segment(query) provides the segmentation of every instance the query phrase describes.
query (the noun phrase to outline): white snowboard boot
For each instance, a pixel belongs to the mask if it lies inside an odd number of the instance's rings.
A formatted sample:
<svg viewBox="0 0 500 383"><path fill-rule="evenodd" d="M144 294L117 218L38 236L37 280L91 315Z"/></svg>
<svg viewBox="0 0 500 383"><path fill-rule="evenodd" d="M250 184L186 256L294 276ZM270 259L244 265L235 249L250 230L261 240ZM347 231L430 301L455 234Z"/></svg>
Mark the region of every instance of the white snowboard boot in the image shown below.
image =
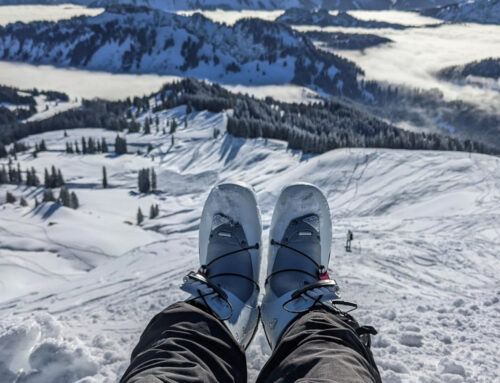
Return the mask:
<svg viewBox="0 0 500 383"><path fill-rule="evenodd" d="M257 300L259 292L258 282L261 257L261 218L254 193L251 187L242 183L227 183L218 185L212 189L204 206L200 223L199 236L199 247L200 269L187 275L181 288L192 295L190 299L206 307L225 324L242 347L246 348L252 339L258 324L259 312Z"/></svg>
<svg viewBox="0 0 500 383"><path fill-rule="evenodd" d="M318 305L328 306L334 309L334 303L339 302L338 287L335 281L328 276L327 269L330 257L332 230L330 212L327 200L318 187L308 184L294 184L283 189L274 210L270 231L270 239L267 276L265 283L265 294L261 308L262 322L269 345L274 349L287 326L301 313L305 312Z"/></svg>

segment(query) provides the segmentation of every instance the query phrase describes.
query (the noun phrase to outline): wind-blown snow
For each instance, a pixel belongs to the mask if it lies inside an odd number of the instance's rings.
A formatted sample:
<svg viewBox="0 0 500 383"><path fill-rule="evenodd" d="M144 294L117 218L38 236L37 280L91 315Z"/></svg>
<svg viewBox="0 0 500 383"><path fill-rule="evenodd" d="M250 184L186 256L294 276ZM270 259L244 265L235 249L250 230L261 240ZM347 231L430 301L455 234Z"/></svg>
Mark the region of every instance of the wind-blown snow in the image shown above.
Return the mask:
<svg viewBox="0 0 500 383"><path fill-rule="evenodd" d="M149 142L155 147L149 155L71 155L63 152L65 141L104 135L110 144L117 133L94 129L69 130L66 140L60 130L24 139L32 145L44 138L49 149L34 158L29 154L17 154L22 168L34 166L40 175L52 163L61 169L70 189L76 192L82 205L77 211L46 204L34 209L33 199L42 189L0 185L0 203L8 190L27 199L31 206L0 205L0 279L9 283L0 286L0 382L24 381L43 383L58 381L115 382L127 366L129 355L146 324L157 311L186 296L179 289L184 274L197 267L197 230L203 203L214 183L230 180L244 180L255 187L263 218L265 244L273 207L283 186L301 180L317 184L327 195L333 219L333 240L330 273L340 285L343 298L357 302L361 308L355 313L361 323L374 325L380 332L373 339L373 350L385 382L496 382L500 377L497 367L500 361L495 340L499 337L500 158L466 153L369 149L342 149L311 157L287 149L283 142L262 139L246 140L224 135L227 115L199 112L189 115L187 128L183 127L185 107L159 113L161 129L166 118L176 117L180 125L172 147L170 134L127 134L130 152L145 151ZM252 381L271 353L261 328L246 354ZM137 170L153 166L158 174L159 192L145 195L137 195ZM146 219L142 227L134 224L138 206L146 215L152 202L161 205L158 219ZM346 229L354 231L353 253L344 253ZM109 189L101 188L101 166L107 166ZM11 282L14 275L33 284ZM213 140L213 128L221 129L222 135ZM261 270L261 280L266 266L265 258Z"/></svg>

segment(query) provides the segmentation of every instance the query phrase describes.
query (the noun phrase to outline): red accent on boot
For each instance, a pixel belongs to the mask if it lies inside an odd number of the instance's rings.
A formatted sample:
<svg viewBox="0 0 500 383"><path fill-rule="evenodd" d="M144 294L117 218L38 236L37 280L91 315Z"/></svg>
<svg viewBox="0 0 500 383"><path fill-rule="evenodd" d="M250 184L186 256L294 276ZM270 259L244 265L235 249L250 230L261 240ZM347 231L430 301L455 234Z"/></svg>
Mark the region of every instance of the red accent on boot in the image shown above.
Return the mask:
<svg viewBox="0 0 500 383"><path fill-rule="evenodd" d="M319 273L319 279L322 280L328 280L330 279L327 271L323 272L325 273Z"/></svg>

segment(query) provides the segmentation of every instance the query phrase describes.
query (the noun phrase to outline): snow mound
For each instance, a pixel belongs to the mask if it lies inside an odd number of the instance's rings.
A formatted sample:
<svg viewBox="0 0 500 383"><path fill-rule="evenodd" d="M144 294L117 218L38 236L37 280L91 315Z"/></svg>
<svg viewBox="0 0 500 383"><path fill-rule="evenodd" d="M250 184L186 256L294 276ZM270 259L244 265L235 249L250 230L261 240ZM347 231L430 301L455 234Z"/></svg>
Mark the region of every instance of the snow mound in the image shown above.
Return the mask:
<svg viewBox="0 0 500 383"><path fill-rule="evenodd" d="M99 368L99 361L94 358L85 347L73 338L66 338L64 327L48 314L37 314L29 319L21 326L7 326L3 323L0 324L1 333L0 340L0 376L5 383L21 382L26 383L34 383L75 382L85 377L95 375Z"/></svg>

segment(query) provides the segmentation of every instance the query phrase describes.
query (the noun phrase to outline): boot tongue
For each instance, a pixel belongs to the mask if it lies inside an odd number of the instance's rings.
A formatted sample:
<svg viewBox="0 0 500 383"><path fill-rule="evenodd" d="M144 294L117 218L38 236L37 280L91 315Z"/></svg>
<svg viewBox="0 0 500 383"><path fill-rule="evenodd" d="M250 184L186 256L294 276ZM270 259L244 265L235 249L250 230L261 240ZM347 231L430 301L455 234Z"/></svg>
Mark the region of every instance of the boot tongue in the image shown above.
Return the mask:
<svg viewBox="0 0 500 383"><path fill-rule="evenodd" d="M246 276L251 279L253 275L253 268L250 254L248 250L241 250L248 246L243 229L238 223L234 224L230 222L221 222L211 233L208 246L207 257L207 266L206 274L210 281L222 288L230 291L235 295L243 302L247 301L250 297L253 291L252 282L248 281L241 277L229 275L217 275L222 274L238 274ZM217 257L234 252L234 253L215 260Z"/></svg>
<svg viewBox="0 0 500 383"><path fill-rule="evenodd" d="M294 291L307 285L318 281L318 267L321 257L321 250L319 234L313 226L306 222L311 216L300 219L297 219L291 222L286 231L280 243L285 246L280 246L277 252L272 272L289 269L300 270L302 271L285 271L272 276L270 280L270 286L273 291L278 297L290 291Z"/></svg>

